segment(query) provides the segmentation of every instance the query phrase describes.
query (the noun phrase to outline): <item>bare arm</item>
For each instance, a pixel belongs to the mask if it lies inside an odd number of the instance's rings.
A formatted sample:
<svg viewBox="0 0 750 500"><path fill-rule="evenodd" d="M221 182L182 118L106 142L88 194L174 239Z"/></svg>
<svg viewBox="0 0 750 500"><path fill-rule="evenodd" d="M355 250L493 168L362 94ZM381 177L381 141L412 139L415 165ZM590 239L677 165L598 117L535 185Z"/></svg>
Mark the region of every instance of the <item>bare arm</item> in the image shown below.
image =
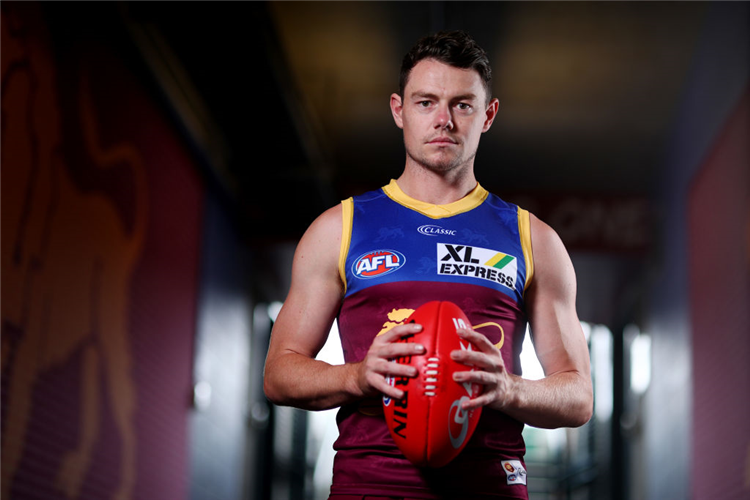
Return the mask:
<svg viewBox="0 0 750 500"><path fill-rule="evenodd" d="M326 340L333 321L338 313L344 290L338 271L338 260L341 237L341 205L324 212L311 226L301 240L295 253L290 291L274 325L265 367L264 388L267 397L274 403L312 410L321 410L339 406L369 395L385 393L397 398L403 395L384 381L387 374L413 376L408 367L388 361L398 355L413 354L413 344L393 344L395 340L414 330L414 325L400 326L375 339L366 358L361 362L334 366L314 359Z"/></svg>
<svg viewBox="0 0 750 500"><path fill-rule="evenodd" d="M456 381L471 380L486 385L483 395L471 402L466 408L488 405L532 426L548 428L581 426L590 419L593 409L593 394L591 382L588 349L575 309L576 281L572 263L560 239L552 229L532 215L531 228L535 275L525 297L536 353L545 372L545 379L534 381L525 379L507 372L499 352L484 336L470 330L463 331L459 334L470 340L479 348L479 352L454 352L454 359L481 367L481 371L456 373Z"/></svg>

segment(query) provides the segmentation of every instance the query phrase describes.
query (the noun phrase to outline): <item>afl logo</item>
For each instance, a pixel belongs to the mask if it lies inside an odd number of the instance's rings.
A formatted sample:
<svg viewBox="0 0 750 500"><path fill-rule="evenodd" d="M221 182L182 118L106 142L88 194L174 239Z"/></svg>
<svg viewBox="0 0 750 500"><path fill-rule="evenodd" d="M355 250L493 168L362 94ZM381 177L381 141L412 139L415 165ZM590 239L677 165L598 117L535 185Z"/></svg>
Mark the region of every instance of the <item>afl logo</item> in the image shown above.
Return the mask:
<svg viewBox="0 0 750 500"><path fill-rule="evenodd" d="M392 250L375 250L362 255L352 264L352 271L355 276L359 278L366 279L380 277L398 270L405 264L405 256L399 252Z"/></svg>

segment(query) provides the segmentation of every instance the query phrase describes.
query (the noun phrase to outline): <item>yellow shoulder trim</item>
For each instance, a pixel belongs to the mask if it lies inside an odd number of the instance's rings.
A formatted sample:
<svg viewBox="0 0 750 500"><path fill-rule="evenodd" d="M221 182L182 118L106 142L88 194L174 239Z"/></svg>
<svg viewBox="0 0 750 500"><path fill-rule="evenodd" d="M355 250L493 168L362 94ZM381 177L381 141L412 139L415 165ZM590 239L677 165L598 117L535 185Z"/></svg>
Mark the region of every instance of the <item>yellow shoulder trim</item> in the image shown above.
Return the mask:
<svg viewBox="0 0 750 500"><path fill-rule="evenodd" d="M344 289L344 293L346 293L347 285L346 272L345 265L351 241L352 228L353 224L353 198L349 198L342 201L342 227L341 242L338 266L340 277L342 281Z"/></svg>
<svg viewBox="0 0 750 500"><path fill-rule="evenodd" d="M392 179L389 184L382 188L386 195L398 203L433 219L438 219L452 216L467 212L480 205L487 197L489 193L479 184L465 197L455 202L444 205L436 205L424 202L410 197L401 190L396 181Z"/></svg>
<svg viewBox="0 0 750 500"><path fill-rule="evenodd" d="M528 211L518 207L518 221L520 240L526 266L526 278L524 286L524 294L532 279L534 271L534 266L531 240L530 219L530 215Z"/></svg>

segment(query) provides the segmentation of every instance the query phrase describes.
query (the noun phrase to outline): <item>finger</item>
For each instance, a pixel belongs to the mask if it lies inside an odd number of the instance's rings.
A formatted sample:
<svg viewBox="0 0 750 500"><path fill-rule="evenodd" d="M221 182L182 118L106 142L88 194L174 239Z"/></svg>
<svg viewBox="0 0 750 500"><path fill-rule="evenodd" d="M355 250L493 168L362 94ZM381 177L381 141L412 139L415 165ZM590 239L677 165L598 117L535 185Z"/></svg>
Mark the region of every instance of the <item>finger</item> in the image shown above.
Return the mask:
<svg viewBox="0 0 750 500"><path fill-rule="evenodd" d="M403 340L410 335L414 335L422 330L422 325L415 323L410 324L400 325L394 327L384 334L376 337L373 343L374 352L377 356L382 357L404 356L424 353L425 349L423 345ZM400 346L395 351L390 348L393 346Z"/></svg>
<svg viewBox="0 0 750 500"><path fill-rule="evenodd" d="M399 400L404 397L404 391L391 386L389 384L385 384L383 389L381 391L383 395Z"/></svg>
<svg viewBox="0 0 750 500"><path fill-rule="evenodd" d="M450 353L451 359L466 366L478 367L484 370L497 371L504 367L504 364L500 356L476 351L455 350Z"/></svg>
<svg viewBox="0 0 750 500"><path fill-rule="evenodd" d="M414 377L418 375L418 369L409 365L396 362L388 361L381 359L373 366L372 371L383 377L388 376L395 376L399 377L403 376L408 377Z"/></svg>
<svg viewBox="0 0 750 500"><path fill-rule="evenodd" d="M458 336L470 342L482 352L490 352L496 349L486 336L468 328L459 328L457 331Z"/></svg>
<svg viewBox="0 0 750 500"><path fill-rule="evenodd" d="M369 381L371 386L376 390L383 394L392 398L399 399L403 398L404 394L403 390L397 388L389 384L384 377L373 374Z"/></svg>
<svg viewBox="0 0 750 500"><path fill-rule="evenodd" d="M394 359L392 358L406 357L424 354L425 348L422 344L412 343L391 343L379 347L374 353L379 358Z"/></svg>
<svg viewBox="0 0 750 500"><path fill-rule="evenodd" d="M387 362L383 361L372 368L367 377L370 386L380 392L386 395L400 400L404 394L403 390L396 388L387 381L389 377L397 379L402 378L412 378L418 376L418 370L414 367L393 362Z"/></svg>
<svg viewBox="0 0 750 500"><path fill-rule="evenodd" d="M496 384L496 379L489 373L485 371L478 370L474 371L467 371L455 372L453 375L453 381L460 383L473 383L486 386Z"/></svg>
<svg viewBox="0 0 750 500"><path fill-rule="evenodd" d="M461 406L463 410L467 411L489 405L492 401L492 397L488 394L484 394L476 398L462 402Z"/></svg>
<svg viewBox="0 0 750 500"><path fill-rule="evenodd" d="M382 335L376 338L388 343L393 342L408 335L417 333L422 330L422 325L417 323L408 323L406 324L398 325L392 328Z"/></svg>

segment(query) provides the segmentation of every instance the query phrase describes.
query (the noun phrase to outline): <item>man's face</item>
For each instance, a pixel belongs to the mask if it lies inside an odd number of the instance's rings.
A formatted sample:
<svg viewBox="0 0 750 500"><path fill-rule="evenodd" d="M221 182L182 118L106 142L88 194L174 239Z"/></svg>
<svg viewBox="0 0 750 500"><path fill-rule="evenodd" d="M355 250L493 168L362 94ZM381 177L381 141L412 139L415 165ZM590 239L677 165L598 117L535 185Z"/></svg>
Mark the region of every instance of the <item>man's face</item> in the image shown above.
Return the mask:
<svg viewBox="0 0 750 500"><path fill-rule="evenodd" d="M481 134L489 129L497 112L498 102L495 98L488 105L484 87L478 73L471 69L458 68L430 59L423 59L412 69L404 91L403 99L397 94L391 95L391 107L395 122L404 132L404 139L408 162L414 162L423 167L439 173L452 171L458 167L472 166Z"/></svg>

